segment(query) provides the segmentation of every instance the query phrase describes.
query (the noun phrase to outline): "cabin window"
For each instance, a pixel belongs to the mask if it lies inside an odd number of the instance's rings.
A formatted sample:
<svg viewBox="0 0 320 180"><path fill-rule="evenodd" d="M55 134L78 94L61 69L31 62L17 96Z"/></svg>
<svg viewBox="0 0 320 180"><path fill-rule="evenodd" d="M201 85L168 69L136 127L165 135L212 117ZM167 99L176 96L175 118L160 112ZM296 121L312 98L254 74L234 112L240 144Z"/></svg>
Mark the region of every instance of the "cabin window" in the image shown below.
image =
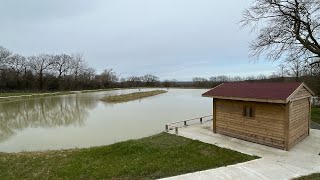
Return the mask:
<svg viewBox="0 0 320 180"><path fill-rule="evenodd" d="M249 106L244 106L243 112L243 116L248 117L254 117L254 111L253 107Z"/></svg>

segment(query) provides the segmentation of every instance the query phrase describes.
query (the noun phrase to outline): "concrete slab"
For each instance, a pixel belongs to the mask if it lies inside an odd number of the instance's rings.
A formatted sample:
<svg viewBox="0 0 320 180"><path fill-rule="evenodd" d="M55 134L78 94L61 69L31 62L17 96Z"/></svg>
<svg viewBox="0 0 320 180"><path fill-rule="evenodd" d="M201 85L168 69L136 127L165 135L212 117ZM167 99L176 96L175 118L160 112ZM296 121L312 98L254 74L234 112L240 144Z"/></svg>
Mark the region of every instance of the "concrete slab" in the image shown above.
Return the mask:
<svg viewBox="0 0 320 180"><path fill-rule="evenodd" d="M240 152L261 157L260 159L219 168L213 169L167 178L164 179L188 179L192 180L197 179L242 179L246 180L267 179L290 179L318 172L320 172L320 130L310 130L310 135L292 149L289 152L250 142L218 134L212 133L211 123L204 123L206 124L196 125L179 128L179 133L178 135L192 139L199 140L203 142L234 150Z"/></svg>

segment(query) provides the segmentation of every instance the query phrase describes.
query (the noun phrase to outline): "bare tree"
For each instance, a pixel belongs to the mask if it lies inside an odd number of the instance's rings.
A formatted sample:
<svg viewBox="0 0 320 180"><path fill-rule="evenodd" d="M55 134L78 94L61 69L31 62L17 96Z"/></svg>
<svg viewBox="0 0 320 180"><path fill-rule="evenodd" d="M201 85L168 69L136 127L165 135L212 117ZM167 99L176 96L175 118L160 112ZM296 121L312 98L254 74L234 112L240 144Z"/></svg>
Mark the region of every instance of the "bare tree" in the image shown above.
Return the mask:
<svg viewBox="0 0 320 180"><path fill-rule="evenodd" d="M119 79L114 70L112 69L105 69L100 75L96 76L96 78L100 84L101 87L106 88L111 86L111 84L117 82Z"/></svg>
<svg viewBox="0 0 320 180"><path fill-rule="evenodd" d="M142 82L141 77L135 76L131 76L127 78L127 79L128 86L132 86L135 87L140 86Z"/></svg>
<svg viewBox="0 0 320 180"><path fill-rule="evenodd" d="M0 70L3 69L4 69L5 63L5 61L12 53L8 50L1 46L0 47Z"/></svg>
<svg viewBox="0 0 320 180"><path fill-rule="evenodd" d="M74 79L73 80L74 84L73 85L74 88L78 88L77 86L78 80L79 82L79 77L84 71L88 66L86 63L85 58L84 60L83 55L78 53L79 54L76 54L72 55L71 68L71 74L72 74Z"/></svg>
<svg viewBox="0 0 320 180"><path fill-rule="evenodd" d="M234 80L231 80L237 82L242 81L242 78L240 76L236 76L232 78Z"/></svg>
<svg viewBox="0 0 320 180"><path fill-rule="evenodd" d="M286 74L288 74L288 70L286 65L283 63L282 63L278 66L277 73L279 74L279 78L280 76L282 81L283 81Z"/></svg>
<svg viewBox="0 0 320 180"><path fill-rule="evenodd" d="M254 75L250 75L246 77L245 80L249 81L253 81L257 79L256 78Z"/></svg>
<svg viewBox="0 0 320 180"><path fill-rule="evenodd" d="M262 74L259 75L255 78L259 80L264 80L268 78L264 75Z"/></svg>
<svg viewBox="0 0 320 180"><path fill-rule="evenodd" d="M287 57L309 62L310 67L316 64L320 64L320 19L320 5L319 0L256 0L248 10L247 8L244 12L243 18L241 22L243 26L250 26L254 23L253 30L259 30L259 33L256 39L250 45L251 52L253 56L258 57L264 52L270 60L277 60L284 56Z"/></svg>
<svg viewBox="0 0 320 180"><path fill-rule="evenodd" d="M58 83L58 87L60 90L63 85L63 75L64 77L69 73L70 73L72 61L72 57L69 55L65 54L61 54L59 55L55 55L54 57L53 66L53 70L57 73L58 79L57 78Z"/></svg>
<svg viewBox="0 0 320 180"><path fill-rule="evenodd" d="M159 80L160 79L156 76L149 74L145 75L141 77L142 82L144 82L146 86L154 86Z"/></svg>
<svg viewBox="0 0 320 180"><path fill-rule="evenodd" d="M196 77L195 77L191 80L193 80L193 85L196 87L204 87L209 86L209 82L206 78Z"/></svg>
<svg viewBox="0 0 320 180"><path fill-rule="evenodd" d="M30 68L38 75L39 79L39 89L42 90L43 90L43 80L44 74L47 70L51 69L53 64L54 64L54 56L52 55L44 54L40 54L42 55L34 56L29 57Z"/></svg>
<svg viewBox="0 0 320 180"><path fill-rule="evenodd" d="M220 82L226 82L230 81L230 78L228 76L224 75L220 75L218 76L217 77L217 81Z"/></svg>
<svg viewBox="0 0 320 180"><path fill-rule="evenodd" d="M291 62L289 66L290 66L289 76L290 75L292 76L295 77L295 81L297 81L298 82L303 70L303 66L302 62L297 59L293 60L295 61L289 61Z"/></svg>
<svg viewBox="0 0 320 180"><path fill-rule="evenodd" d="M58 74L58 78L61 79L61 77L67 73L70 68L71 70L71 66L72 58L70 55L63 54L59 54L61 55L56 55L54 56L53 69L56 70Z"/></svg>
<svg viewBox="0 0 320 180"><path fill-rule="evenodd" d="M15 77L17 85L19 86L20 82L20 80L19 80L23 72L25 72L27 67L27 62L25 57L17 54L14 55L9 57L8 57L6 61L6 66L11 70L15 73Z"/></svg>

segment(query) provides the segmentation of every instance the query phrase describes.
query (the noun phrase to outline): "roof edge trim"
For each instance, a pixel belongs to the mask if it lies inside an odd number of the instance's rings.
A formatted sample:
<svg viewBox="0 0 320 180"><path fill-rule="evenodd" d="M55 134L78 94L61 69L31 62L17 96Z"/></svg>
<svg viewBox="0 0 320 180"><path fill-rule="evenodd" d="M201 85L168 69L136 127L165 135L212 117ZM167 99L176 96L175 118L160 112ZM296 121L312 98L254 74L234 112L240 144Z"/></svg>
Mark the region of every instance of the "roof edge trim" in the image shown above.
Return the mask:
<svg viewBox="0 0 320 180"><path fill-rule="evenodd" d="M218 99L236 100L242 101L246 101L261 102L273 103L286 104L286 100L282 100L270 99L264 99L252 98L248 98L234 97L218 96L211 96L201 95L204 97L208 97Z"/></svg>

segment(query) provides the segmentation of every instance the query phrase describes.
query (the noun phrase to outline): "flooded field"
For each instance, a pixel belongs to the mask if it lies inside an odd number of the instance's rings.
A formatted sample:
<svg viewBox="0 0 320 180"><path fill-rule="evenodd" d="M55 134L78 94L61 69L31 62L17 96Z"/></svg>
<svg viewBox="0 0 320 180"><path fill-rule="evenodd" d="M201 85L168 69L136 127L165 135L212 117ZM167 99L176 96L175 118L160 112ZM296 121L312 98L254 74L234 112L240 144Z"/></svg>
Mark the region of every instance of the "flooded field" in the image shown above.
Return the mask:
<svg viewBox="0 0 320 180"><path fill-rule="evenodd" d="M207 90L203 89L168 89L168 93L133 101L118 104L102 102L98 99L108 95L129 93L139 91L136 89L130 89L128 90L120 90L80 94L76 94L42 98L0 103L0 152L10 152L31 151L52 150L98 146L111 144L116 142L148 136L164 131L165 123L209 115L212 113L212 99L200 96Z"/></svg>

